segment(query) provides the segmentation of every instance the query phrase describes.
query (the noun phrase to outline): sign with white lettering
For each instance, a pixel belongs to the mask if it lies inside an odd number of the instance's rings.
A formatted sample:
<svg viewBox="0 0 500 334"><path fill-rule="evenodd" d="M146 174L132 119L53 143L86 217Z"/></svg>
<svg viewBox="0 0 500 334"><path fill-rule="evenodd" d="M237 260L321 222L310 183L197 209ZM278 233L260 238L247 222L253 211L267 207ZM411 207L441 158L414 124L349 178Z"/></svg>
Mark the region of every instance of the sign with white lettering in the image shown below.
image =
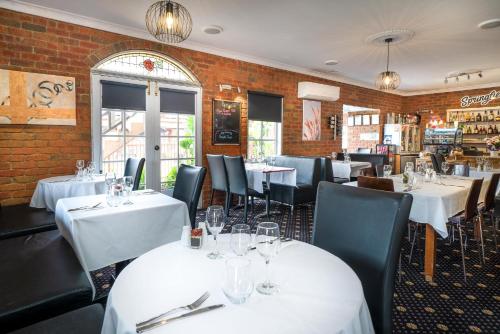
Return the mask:
<svg viewBox="0 0 500 334"><path fill-rule="evenodd" d="M468 107L472 104L479 103L484 106L485 105L486 105L493 100L498 99L500 98L500 91L492 90L490 93L482 95L472 96L463 96L460 101L461 101L461 108Z"/></svg>

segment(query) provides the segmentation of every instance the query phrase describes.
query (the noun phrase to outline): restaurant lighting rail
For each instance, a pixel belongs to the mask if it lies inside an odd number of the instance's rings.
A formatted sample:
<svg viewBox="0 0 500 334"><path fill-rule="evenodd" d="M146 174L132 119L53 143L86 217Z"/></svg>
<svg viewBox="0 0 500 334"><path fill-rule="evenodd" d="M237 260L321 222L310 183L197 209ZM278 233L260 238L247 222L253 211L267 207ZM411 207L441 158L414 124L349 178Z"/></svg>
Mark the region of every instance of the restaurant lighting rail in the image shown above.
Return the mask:
<svg viewBox="0 0 500 334"><path fill-rule="evenodd" d="M460 78L467 78L467 80L470 80L472 75L476 75L480 78L484 77L483 76L482 71L472 71L470 72L461 72L453 75L449 75L445 77L444 82L446 84L448 84L449 80L455 78L455 81L458 82L460 81Z"/></svg>

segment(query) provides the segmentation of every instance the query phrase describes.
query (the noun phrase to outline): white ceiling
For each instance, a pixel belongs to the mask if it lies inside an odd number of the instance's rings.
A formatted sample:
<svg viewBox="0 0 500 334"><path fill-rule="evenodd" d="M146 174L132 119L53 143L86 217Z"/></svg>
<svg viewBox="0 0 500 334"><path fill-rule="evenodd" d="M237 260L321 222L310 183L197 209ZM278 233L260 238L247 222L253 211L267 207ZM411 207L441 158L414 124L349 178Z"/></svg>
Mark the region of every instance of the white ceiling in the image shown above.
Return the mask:
<svg viewBox="0 0 500 334"><path fill-rule="evenodd" d="M476 87L500 85L500 28L489 30L480 30L476 25L482 21L500 17L500 0L259 0L177 0L190 11L194 24L191 36L179 46L205 51L305 73L310 73L373 88L376 75L385 68L386 47L369 44L364 40L370 35L392 29L409 29L416 33L410 41L391 47L391 69L401 74L400 93L406 95L431 91L452 90L462 87ZM140 37L148 36L145 29L144 18L147 8L154 0L141 1L133 0L34 0L22 1L0 0L0 6ZM443 81L447 73L479 68L484 74L482 79L475 76L469 81L451 82L446 86ZM208 25L220 25L225 31L219 35L208 35L202 32L202 28ZM327 66L322 63L329 59L339 60L339 65Z"/></svg>

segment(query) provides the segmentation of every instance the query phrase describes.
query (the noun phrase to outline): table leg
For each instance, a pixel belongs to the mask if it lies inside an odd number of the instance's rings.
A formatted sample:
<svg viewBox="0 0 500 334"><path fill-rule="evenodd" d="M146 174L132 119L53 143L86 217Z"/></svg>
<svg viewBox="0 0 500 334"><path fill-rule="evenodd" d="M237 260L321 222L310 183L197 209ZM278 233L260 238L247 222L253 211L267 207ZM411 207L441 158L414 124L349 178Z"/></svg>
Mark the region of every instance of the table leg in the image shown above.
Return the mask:
<svg viewBox="0 0 500 334"><path fill-rule="evenodd" d="M426 281L432 281L435 269L436 255L436 235L435 231L431 225L427 224L426 225L425 248L425 258L424 273Z"/></svg>

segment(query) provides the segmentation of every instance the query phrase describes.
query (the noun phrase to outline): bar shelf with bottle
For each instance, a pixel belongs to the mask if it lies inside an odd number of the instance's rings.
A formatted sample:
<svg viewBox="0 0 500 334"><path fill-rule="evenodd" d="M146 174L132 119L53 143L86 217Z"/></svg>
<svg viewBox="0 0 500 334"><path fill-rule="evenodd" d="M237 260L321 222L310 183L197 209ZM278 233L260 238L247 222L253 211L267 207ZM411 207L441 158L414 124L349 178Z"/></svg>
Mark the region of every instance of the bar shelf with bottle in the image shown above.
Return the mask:
<svg viewBox="0 0 500 334"><path fill-rule="evenodd" d="M452 109L447 110L447 122L457 127L462 129L464 138L465 136L464 144L485 145L484 139L499 134L500 132L500 108L496 107L484 107L482 108Z"/></svg>

